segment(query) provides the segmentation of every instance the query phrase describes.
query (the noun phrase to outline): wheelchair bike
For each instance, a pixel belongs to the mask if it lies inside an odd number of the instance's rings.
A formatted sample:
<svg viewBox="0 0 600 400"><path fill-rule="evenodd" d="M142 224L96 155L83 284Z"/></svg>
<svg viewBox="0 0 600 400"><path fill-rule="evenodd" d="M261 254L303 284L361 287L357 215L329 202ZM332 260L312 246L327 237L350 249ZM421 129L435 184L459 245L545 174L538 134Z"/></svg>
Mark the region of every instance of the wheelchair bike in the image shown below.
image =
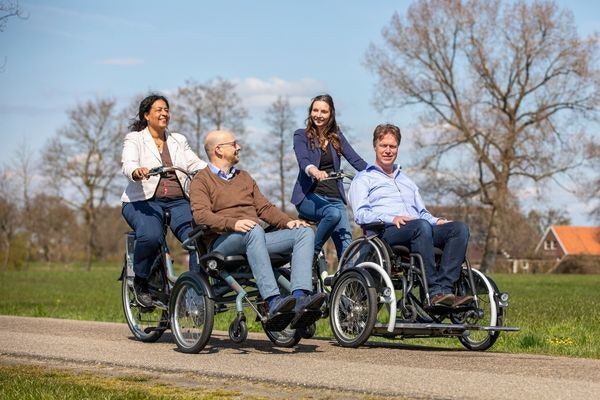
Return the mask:
<svg viewBox="0 0 600 400"><path fill-rule="evenodd" d="M229 338L234 342L241 343L247 339L248 333L247 320L244 311L245 305L256 313L256 321L260 322L265 333L272 343L281 347L293 347L303 338L310 338L315 332L315 323L293 330L289 325L282 329L267 326L268 311L265 300L261 298L245 254L235 255L224 255L218 252L208 252L201 239L208 227L201 224L190 233L190 239L195 241L201 267L200 273L190 272L183 273L176 281L171 294L170 310L170 325L179 351L186 353L198 353L205 347L211 335L215 314L235 309L236 315L228 329ZM292 254L271 254L270 259L281 294L285 296L291 294L291 270L289 266ZM322 286L316 285L314 273L313 280L316 290L321 290ZM322 311L319 311L318 319L322 316Z"/></svg>
<svg viewBox="0 0 600 400"><path fill-rule="evenodd" d="M337 272L327 283L332 286L329 302L331 328L338 343L344 347L357 347L365 343L371 335L392 339L397 338L445 337L457 338L464 347L470 350L483 351L491 347L497 340L501 331L518 331L518 327L504 326L509 294L500 292L492 279L475 269L465 260L458 280L455 285L455 295L473 296L472 302L453 308L448 306L431 304L423 261L419 254L411 253L406 246L389 246L380 236L384 228L384 223L374 223L362 226L364 232L373 232L353 241L342 255ZM436 263L441 257L441 250L436 248Z"/></svg>

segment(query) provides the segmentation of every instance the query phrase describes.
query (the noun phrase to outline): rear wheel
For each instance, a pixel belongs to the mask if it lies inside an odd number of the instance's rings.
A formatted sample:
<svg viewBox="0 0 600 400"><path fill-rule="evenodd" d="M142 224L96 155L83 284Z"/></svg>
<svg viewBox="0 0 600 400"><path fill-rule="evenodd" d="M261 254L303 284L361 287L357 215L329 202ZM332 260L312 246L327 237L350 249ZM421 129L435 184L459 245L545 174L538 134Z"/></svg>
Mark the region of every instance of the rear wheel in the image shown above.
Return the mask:
<svg viewBox="0 0 600 400"><path fill-rule="evenodd" d="M468 307L462 307L465 309L451 315L451 320L455 323L459 323L468 325L487 326L493 327L502 325L502 320L503 310L499 305L496 296L498 292L495 282L476 269L472 270L474 290L470 281L468 271L463 269L457 285L457 295L473 295L474 292L477 298L476 307L474 302ZM483 351L491 347L496 341L500 335L500 331L493 331L469 329L466 334L458 338L465 348L470 350Z"/></svg>
<svg viewBox="0 0 600 400"><path fill-rule="evenodd" d="M137 303L133 286L133 276L127 276L126 266L122 278L122 304L126 321L133 335L139 340L146 342L153 342L157 341L168 327L168 314L166 309L157 306L149 307L143 307ZM167 286L166 279L162 273L158 271L156 279L161 280L163 285Z"/></svg>
<svg viewBox="0 0 600 400"><path fill-rule="evenodd" d="M345 347L357 347L364 343L369 337L376 321L377 309L377 294L375 288L369 287L368 283L363 275L356 271L351 270L342 274L336 281L330 297L331 301L330 306L330 321L333 333L339 344Z"/></svg>
<svg viewBox="0 0 600 400"><path fill-rule="evenodd" d="M214 301L209 297L204 285L201 283L199 278L192 273L184 273L176 282L173 288L170 311L171 315L171 328L177 345L180 351L187 353L198 353L204 348L208 341L212 332L214 319Z"/></svg>

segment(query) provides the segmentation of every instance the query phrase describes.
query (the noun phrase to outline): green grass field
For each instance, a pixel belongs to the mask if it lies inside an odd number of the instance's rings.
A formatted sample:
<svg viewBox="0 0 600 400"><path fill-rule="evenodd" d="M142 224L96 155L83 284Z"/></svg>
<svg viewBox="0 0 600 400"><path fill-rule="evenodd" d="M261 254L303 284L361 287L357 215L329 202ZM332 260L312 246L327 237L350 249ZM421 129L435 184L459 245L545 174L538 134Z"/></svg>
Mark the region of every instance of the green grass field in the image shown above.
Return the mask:
<svg viewBox="0 0 600 400"><path fill-rule="evenodd" d="M500 289L510 294L510 303L506 320L506 325L515 325L521 328L520 332L502 333L494 346L488 351L501 352L517 352L592 358L600 359L600 289L600 275L521 275L493 274L492 278L496 281ZM119 266L114 265L95 265L91 272L85 272L82 266L35 266L26 271L0 271L0 314L116 322L124 322L120 300ZM462 347L457 339L407 339L403 343L443 347ZM229 312L215 316L215 330L226 330L233 317ZM318 321L316 337L332 337L328 319ZM251 331L261 331L260 325L254 322L253 312L248 308L247 315Z"/></svg>

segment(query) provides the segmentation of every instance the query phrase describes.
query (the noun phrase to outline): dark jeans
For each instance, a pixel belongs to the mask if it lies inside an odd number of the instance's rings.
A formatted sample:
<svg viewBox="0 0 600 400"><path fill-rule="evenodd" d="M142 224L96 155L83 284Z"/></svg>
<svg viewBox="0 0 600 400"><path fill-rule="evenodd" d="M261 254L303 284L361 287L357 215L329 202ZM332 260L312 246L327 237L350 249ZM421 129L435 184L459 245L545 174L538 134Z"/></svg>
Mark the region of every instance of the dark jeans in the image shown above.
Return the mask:
<svg viewBox="0 0 600 400"><path fill-rule="evenodd" d="M192 229L192 216L189 202L184 197L175 199L156 199L127 203L123 203L122 214L129 225L135 232L136 239L134 253L134 270L136 277L147 278L155 258L165 239L163 232L163 216L165 210L171 210L170 229L180 242L185 240ZM189 252L189 269L198 271L199 267L195 253Z"/></svg>
<svg viewBox="0 0 600 400"><path fill-rule="evenodd" d="M454 283L458 280L461 267L465 259L469 235L469 230L466 224L460 221L452 221L445 224L432 226L428 221L417 219L408 222L399 228L393 225L387 226L383 234L383 239L391 245L403 245L409 247L412 252L420 254L423 259L429 287L430 296L442 293L452 293ZM439 269L435 266L434 247L442 248L443 252Z"/></svg>
<svg viewBox="0 0 600 400"><path fill-rule="evenodd" d="M352 241L352 233L347 214L346 206L341 199L320 195L310 192L306 196L300 204L296 206L300 218L306 218L310 220L318 222L315 237L314 253L318 254L328 239L331 237L336 248L337 257L339 259L344 250L349 246Z"/></svg>

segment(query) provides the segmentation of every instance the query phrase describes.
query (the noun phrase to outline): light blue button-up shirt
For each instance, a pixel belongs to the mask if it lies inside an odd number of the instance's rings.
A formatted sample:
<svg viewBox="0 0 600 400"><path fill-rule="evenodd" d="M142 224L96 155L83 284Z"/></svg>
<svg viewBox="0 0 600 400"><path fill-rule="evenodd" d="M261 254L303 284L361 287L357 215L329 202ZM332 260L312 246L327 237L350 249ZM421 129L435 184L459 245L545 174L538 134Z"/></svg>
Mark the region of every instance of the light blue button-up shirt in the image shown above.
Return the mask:
<svg viewBox="0 0 600 400"><path fill-rule="evenodd" d="M358 225L381 221L392 225L395 216L408 216L428 221L431 225L435 225L438 219L426 209L416 184L401 171L400 167L395 164L393 176L389 176L374 164L370 164L366 169L360 172L354 177L349 190L349 199L353 212L355 221Z"/></svg>
<svg viewBox="0 0 600 400"><path fill-rule="evenodd" d="M228 174L218 168L213 164L209 162L207 164L210 170L216 175L222 179L228 181L233 178L234 175L237 170L234 166L232 166Z"/></svg>

